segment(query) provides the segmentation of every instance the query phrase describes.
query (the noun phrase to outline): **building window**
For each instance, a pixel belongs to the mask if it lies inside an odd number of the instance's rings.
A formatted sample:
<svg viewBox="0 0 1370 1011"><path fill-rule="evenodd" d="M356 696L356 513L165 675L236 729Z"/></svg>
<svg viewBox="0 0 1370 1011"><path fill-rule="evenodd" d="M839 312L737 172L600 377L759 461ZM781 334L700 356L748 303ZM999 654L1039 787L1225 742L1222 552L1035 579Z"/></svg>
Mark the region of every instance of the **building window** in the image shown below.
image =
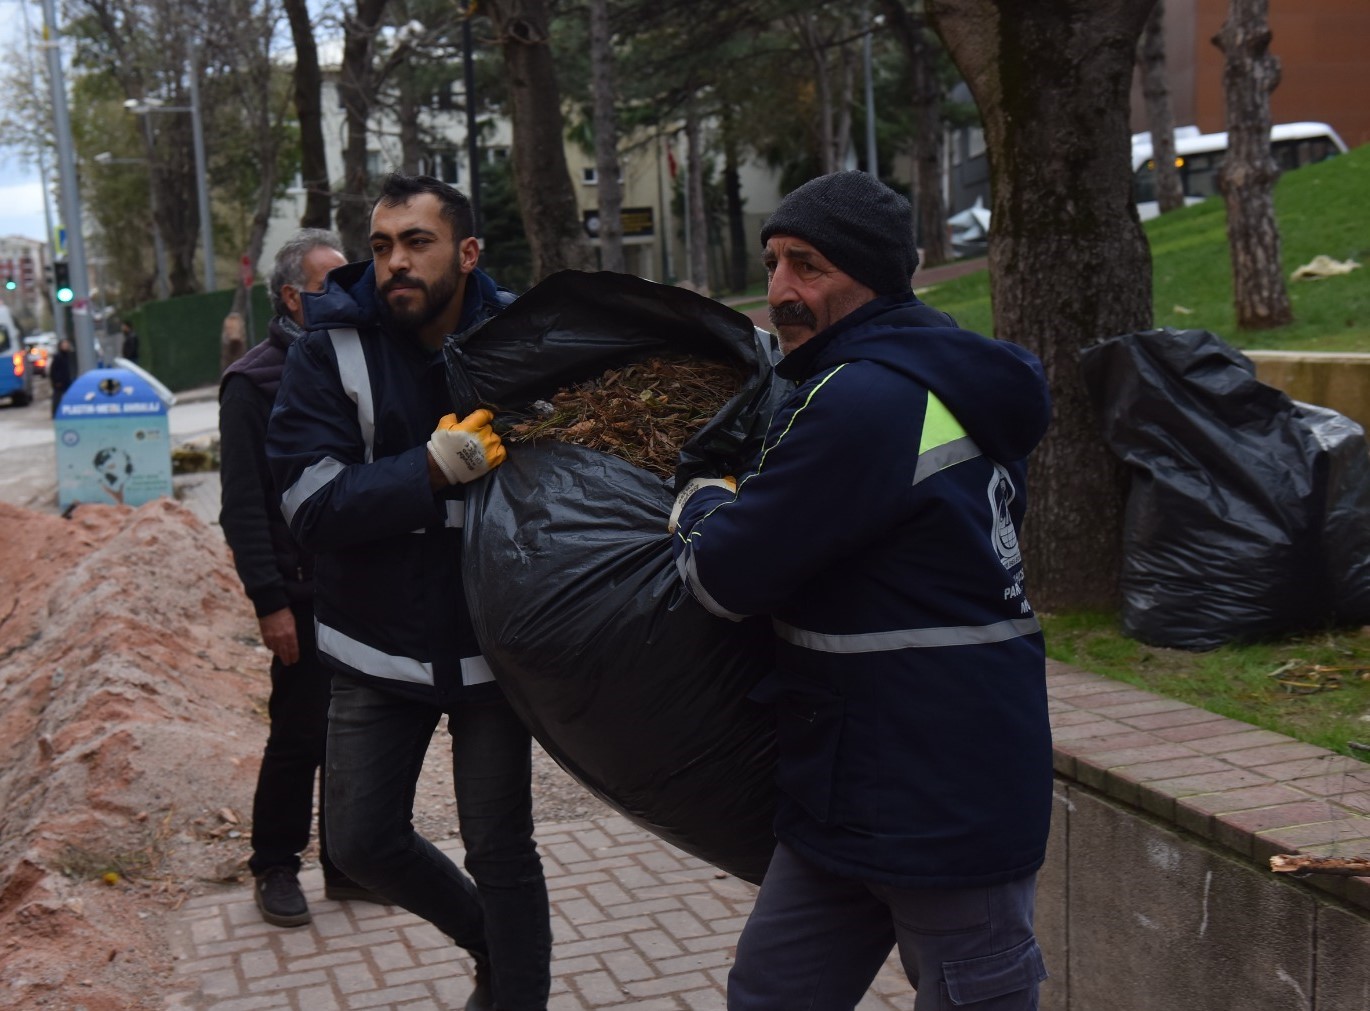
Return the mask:
<svg viewBox="0 0 1370 1011"><path fill-rule="evenodd" d="M587 166L582 168L582 182L584 185L591 186L597 185L598 181L597 174L597 168L594 166Z"/></svg>

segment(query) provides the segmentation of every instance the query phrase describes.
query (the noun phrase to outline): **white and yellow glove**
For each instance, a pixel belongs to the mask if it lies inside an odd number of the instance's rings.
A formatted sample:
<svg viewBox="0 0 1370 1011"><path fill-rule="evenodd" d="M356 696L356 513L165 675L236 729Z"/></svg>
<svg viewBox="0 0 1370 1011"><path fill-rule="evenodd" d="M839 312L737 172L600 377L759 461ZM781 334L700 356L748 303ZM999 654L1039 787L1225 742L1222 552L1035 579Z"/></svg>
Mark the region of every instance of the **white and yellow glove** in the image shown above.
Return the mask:
<svg viewBox="0 0 1370 1011"><path fill-rule="evenodd" d="M698 477L690 480L677 496L668 521L668 533L674 534L677 528L680 515L685 504L689 498L704 487L720 487L736 492L736 481L733 477L711 478Z"/></svg>
<svg viewBox="0 0 1370 1011"><path fill-rule="evenodd" d="M506 453L500 438L491 427L493 416L489 410L480 409L460 420L453 414L448 414L441 419L427 444L428 453L451 484L466 483L478 478L505 461Z"/></svg>

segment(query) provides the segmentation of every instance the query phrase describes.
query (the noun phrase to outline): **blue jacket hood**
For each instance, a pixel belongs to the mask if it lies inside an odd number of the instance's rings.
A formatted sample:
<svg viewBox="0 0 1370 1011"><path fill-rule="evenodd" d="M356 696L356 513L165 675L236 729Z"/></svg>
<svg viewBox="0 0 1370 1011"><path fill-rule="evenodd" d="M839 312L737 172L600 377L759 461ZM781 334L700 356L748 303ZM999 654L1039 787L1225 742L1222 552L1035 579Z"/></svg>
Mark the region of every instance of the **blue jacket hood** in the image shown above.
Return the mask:
<svg viewBox="0 0 1370 1011"><path fill-rule="evenodd" d="M911 294L880 297L850 314L791 353L776 370L788 378L801 378L796 371L809 375L847 361L873 361L906 374L936 394L986 455L1003 463L1025 458L1046 433L1051 413L1050 393L1040 361L1023 347L958 328L950 316L926 306Z"/></svg>
<svg viewBox="0 0 1370 1011"><path fill-rule="evenodd" d="M346 264L329 272L322 292L305 292L302 299L307 330L317 330L348 326L359 327L379 324L380 320L380 300L376 289L374 263L368 260ZM509 301L499 297L500 289L492 277L477 268L469 275L464 295L462 312L457 332L463 331L474 321L482 305Z"/></svg>

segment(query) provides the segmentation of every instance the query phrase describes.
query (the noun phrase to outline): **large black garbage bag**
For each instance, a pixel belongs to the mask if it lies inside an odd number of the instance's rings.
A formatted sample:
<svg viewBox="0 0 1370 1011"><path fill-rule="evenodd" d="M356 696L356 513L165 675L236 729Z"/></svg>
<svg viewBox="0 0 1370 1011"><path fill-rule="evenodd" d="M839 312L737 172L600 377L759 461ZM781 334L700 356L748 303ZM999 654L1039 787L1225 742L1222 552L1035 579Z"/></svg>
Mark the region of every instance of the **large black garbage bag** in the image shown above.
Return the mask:
<svg viewBox="0 0 1370 1011"><path fill-rule="evenodd" d="M484 655L516 711L548 753L590 790L632 820L696 856L751 882L760 881L772 853L774 738L770 715L745 696L772 663L774 639L767 619L727 622L709 615L683 590L674 569L666 524L674 494L671 483L608 454L560 442L513 446L506 463L468 490L463 568L471 614ZM772 374L769 344L744 317L702 296L623 275L566 272L549 278L447 352L449 383L459 412L483 402L510 411L618 365L668 350L734 360L746 366L751 380L683 450L681 479L690 472L734 473L757 452L774 405L787 387Z"/></svg>
<svg viewBox="0 0 1370 1011"><path fill-rule="evenodd" d="M1132 470L1124 524L1122 628L1127 635L1152 644L1206 650L1231 641L1251 641L1314 628L1334 620L1365 620L1370 602L1370 470L1358 426L1329 412L1294 402L1282 392L1258 382L1251 362L1211 332L1158 329L1112 338L1082 351L1082 369L1108 445Z"/></svg>

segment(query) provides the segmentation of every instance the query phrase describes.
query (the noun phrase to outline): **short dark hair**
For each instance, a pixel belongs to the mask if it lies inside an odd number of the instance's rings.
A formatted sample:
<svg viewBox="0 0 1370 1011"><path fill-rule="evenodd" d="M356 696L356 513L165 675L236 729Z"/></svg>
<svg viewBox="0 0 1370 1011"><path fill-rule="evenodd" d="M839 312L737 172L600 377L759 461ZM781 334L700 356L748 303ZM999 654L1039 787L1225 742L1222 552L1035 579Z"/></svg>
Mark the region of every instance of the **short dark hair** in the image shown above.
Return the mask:
<svg viewBox="0 0 1370 1011"><path fill-rule="evenodd" d="M434 177L426 175L411 176L400 173L391 173L384 178L378 197L373 206L383 205L391 207L407 204L413 197L429 192L439 199L442 215L451 225L454 240L459 241L474 235L474 219L470 202L466 196L455 188Z"/></svg>
<svg viewBox="0 0 1370 1011"><path fill-rule="evenodd" d="M289 309L282 298L282 289L287 284L303 291L305 279L303 260L313 249L324 246L343 254L341 242L335 233L323 229L307 228L300 230L284 243L276 254L268 288L273 308L277 315L289 316Z"/></svg>

